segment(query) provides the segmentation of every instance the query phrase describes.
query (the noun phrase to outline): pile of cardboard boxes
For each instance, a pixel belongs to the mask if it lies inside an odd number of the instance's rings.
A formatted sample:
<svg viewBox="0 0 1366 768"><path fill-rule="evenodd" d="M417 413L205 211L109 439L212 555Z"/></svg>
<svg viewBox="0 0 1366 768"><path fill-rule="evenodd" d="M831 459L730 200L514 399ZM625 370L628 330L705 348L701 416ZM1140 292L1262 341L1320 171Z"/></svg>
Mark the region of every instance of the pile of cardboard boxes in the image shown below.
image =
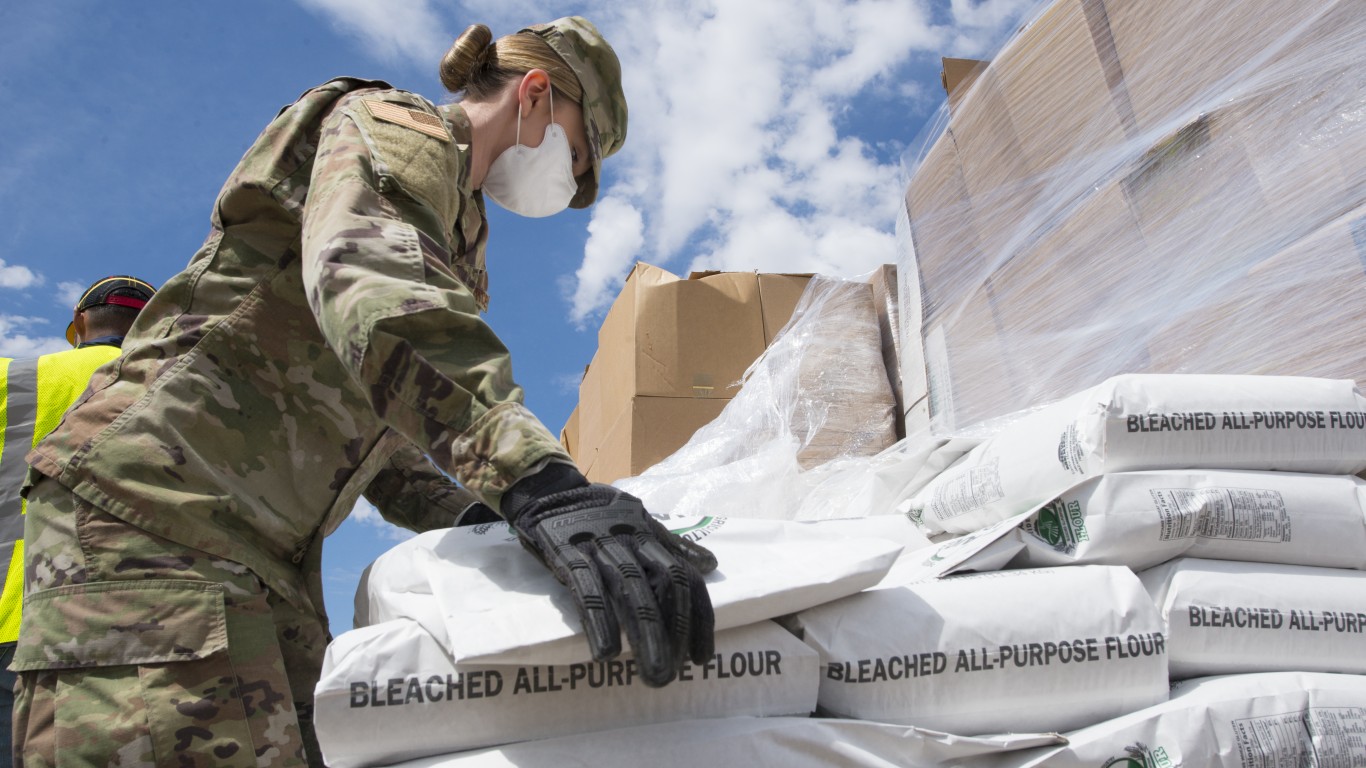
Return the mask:
<svg viewBox="0 0 1366 768"><path fill-rule="evenodd" d="M811 275L701 272L682 279L658 267L641 262L633 269L599 330L599 347L581 381L579 402L561 434L563 444L591 480L607 482L638 473L679 449L698 428L714 419L733 395L745 371L787 322Z"/></svg>
<svg viewBox="0 0 1366 768"><path fill-rule="evenodd" d="M744 272L694 272L686 280L658 267L639 262L631 272L598 332L599 346L581 381L579 402L561 433L561 441L591 481L609 482L636 475L680 449L699 428L715 420L738 391L745 372L784 329L807 288L812 275ZM883 360L872 370L861 364L859 375L885 376L894 396L899 398L898 300L895 265L884 265L867 277L866 297L860 297L871 319L875 310ZM825 458L841 444L835 435L809 436L808 454ZM900 399L893 413L897 437L905 435ZM836 360L820 360L805 364L830 366L837 375L846 375ZM847 426L850 420L835 416L831 429ZM859 407L864 404L832 404L835 408ZM801 374L808 380L819 372L804 370Z"/></svg>
<svg viewBox="0 0 1366 768"><path fill-rule="evenodd" d="M1362 356L1341 353L1366 331L1366 218L1366 107L1359 59L1366 16L1357 4L1335 0L1277 0L1255 3L1200 0L1059 0L1010 41L990 63L946 60L944 80L950 91L947 127L922 155L905 197L912 243L900 265L903 304L924 309L903 314L903 342L923 346L924 364L905 353L902 374L908 403L923 396L935 425L945 432L1044 402L1122 371L1277 373L1366 378Z"/></svg>

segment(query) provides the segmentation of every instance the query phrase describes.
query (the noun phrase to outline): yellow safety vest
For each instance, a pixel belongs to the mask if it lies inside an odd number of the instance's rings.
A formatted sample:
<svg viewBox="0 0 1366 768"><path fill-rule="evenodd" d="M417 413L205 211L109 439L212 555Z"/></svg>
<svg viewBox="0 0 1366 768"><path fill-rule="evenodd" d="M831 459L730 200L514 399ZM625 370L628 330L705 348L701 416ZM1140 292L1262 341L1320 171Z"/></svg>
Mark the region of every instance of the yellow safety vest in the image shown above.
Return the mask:
<svg viewBox="0 0 1366 768"><path fill-rule="evenodd" d="M19 494L27 471L26 454L59 424L64 413L86 388L95 370L121 353L117 347L101 345L57 352L30 359L0 358L0 431L4 436L0 449L0 557L9 552L9 565L0 595L0 643L15 642L19 633L23 592L23 532L26 504Z"/></svg>

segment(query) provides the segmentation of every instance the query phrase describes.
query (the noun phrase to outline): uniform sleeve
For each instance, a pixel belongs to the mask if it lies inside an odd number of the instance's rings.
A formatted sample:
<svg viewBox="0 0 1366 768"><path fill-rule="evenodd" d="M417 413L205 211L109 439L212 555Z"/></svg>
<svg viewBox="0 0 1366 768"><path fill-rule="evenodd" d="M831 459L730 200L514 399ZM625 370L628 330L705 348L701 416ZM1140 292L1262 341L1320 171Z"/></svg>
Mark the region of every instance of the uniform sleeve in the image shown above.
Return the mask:
<svg viewBox="0 0 1366 768"><path fill-rule="evenodd" d="M441 472L414 446L408 444L396 452L373 479L363 494L387 521L411 531L420 532L454 526L464 512L481 500Z"/></svg>
<svg viewBox="0 0 1366 768"><path fill-rule="evenodd" d="M508 350L480 317L473 294L451 271L449 237L459 201L456 181L460 160L452 141L372 117L359 97L342 101L323 124L302 227L302 269L308 300L327 342L368 397L376 414L496 510L504 490L547 461L570 461L553 435L522 405L522 391L513 381Z"/></svg>

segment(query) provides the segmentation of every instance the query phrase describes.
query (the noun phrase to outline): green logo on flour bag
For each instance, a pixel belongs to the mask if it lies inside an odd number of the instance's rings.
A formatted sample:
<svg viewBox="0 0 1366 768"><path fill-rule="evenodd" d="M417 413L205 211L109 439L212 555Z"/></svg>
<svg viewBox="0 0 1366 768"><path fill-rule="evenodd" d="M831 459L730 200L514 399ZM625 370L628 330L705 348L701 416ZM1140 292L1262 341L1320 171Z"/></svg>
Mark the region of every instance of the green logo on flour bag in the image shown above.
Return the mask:
<svg viewBox="0 0 1366 768"><path fill-rule="evenodd" d="M1173 764L1162 747L1150 751L1142 742L1125 748L1125 755L1112 758L1102 764L1101 768L1170 768Z"/></svg>
<svg viewBox="0 0 1366 768"><path fill-rule="evenodd" d="M705 516L698 519L695 523L678 529L669 528L670 532L681 537L693 542L703 539L723 526L727 519L723 517Z"/></svg>
<svg viewBox="0 0 1366 768"><path fill-rule="evenodd" d="M1077 501L1066 502L1062 499L1057 499L1041 509L1021 526L1025 531L1044 542L1057 551L1069 555L1075 554L1078 542L1089 541L1084 516Z"/></svg>

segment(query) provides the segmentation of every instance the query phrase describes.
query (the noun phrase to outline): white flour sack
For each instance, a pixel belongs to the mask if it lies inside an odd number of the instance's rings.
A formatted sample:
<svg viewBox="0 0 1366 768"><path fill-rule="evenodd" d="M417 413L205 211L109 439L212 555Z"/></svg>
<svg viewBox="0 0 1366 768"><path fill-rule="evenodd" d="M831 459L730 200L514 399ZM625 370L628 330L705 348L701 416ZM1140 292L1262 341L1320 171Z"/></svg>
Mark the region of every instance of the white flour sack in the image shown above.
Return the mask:
<svg viewBox="0 0 1366 768"><path fill-rule="evenodd" d="M1335 569L1192 559L1178 559L1140 574L1168 625L1171 676L1175 679L1216 674L1289 670L1366 673L1366 572Z"/></svg>
<svg viewBox="0 0 1366 768"><path fill-rule="evenodd" d="M714 659L704 664L686 664L678 678L663 688L649 689L638 678L633 659L541 666L455 666L440 645L414 621L397 620L343 633L329 646L321 679L316 689L315 722L324 757L331 768L354 768L507 743L675 720L737 716L802 715L815 710L820 665L814 652L770 620L717 633Z"/></svg>
<svg viewBox="0 0 1366 768"><path fill-rule="evenodd" d="M1168 702L1067 734L1067 746L1031 750L1027 753L982 759L966 764L982 768L1256 768L1350 768L1366 765L1366 676L1321 673L1286 672L1202 678L1175 684Z"/></svg>
<svg viewBox="0 0 1366 768"><path fill-rule="evenodd" d="M406 617L422 624L457 663L561 664L589 660L591 656L569 592L518 541L505 522L428 532L395 546L375 561L363 585L369 621L377 622ZM719 569L706 577L718 630L746 625L794 612L857 592L878 582L894 562L903 545L880 537L881 525L857 525L844 521L795 523L786 521L705 517L667 519L670 529L709 548L718 557Z"/></svg>
<svg viewBox="0 0 1366 768"><path fill-rule="evenodd" d="M834 719L777 717L763 718L746 717L703 721L697 720L620 729L607 732L564 737L402 763L394 768L655 768L936 768L953 765L971 765L981 757L1063 742L1056 734L1010 734L979 738L967 738L889 724Z"/></svg>
<svg viewBox="0 0 1366 768"><path fill-rule="evenodd" d="M1015 420L897 507L932 532L967 533L1047 502L1085 479L1108 473L1154 469L1205 468L1288 471L1329 474L1354 474L1366 469L1366 402L1352 381L1272 376L1131 374L1120 376Z"/></svg>
<svg viewBox="0 0 1366 768"><path fill-rule="evenodd" d="M799 613L792 624L821 656L820 713L829 715L911 725L958 734L1056 731L1080 727L1165 700L1168 688L1166 645L1157 611L1135 575L1125 567L1081 566L956 576L859 594Z"/></svg>
<svg viewBox="0 0 1366 768"><path fill-rule="evenodd" d="M1366 569L1366 482L1356 476L1225 470L1159 470L1102 475L1063 493L1020 525L1014 536L1024 547L1008 567L1031 567L1093 563L1125 565L1138 571L1181 556L1343 568Z"/></svg>

